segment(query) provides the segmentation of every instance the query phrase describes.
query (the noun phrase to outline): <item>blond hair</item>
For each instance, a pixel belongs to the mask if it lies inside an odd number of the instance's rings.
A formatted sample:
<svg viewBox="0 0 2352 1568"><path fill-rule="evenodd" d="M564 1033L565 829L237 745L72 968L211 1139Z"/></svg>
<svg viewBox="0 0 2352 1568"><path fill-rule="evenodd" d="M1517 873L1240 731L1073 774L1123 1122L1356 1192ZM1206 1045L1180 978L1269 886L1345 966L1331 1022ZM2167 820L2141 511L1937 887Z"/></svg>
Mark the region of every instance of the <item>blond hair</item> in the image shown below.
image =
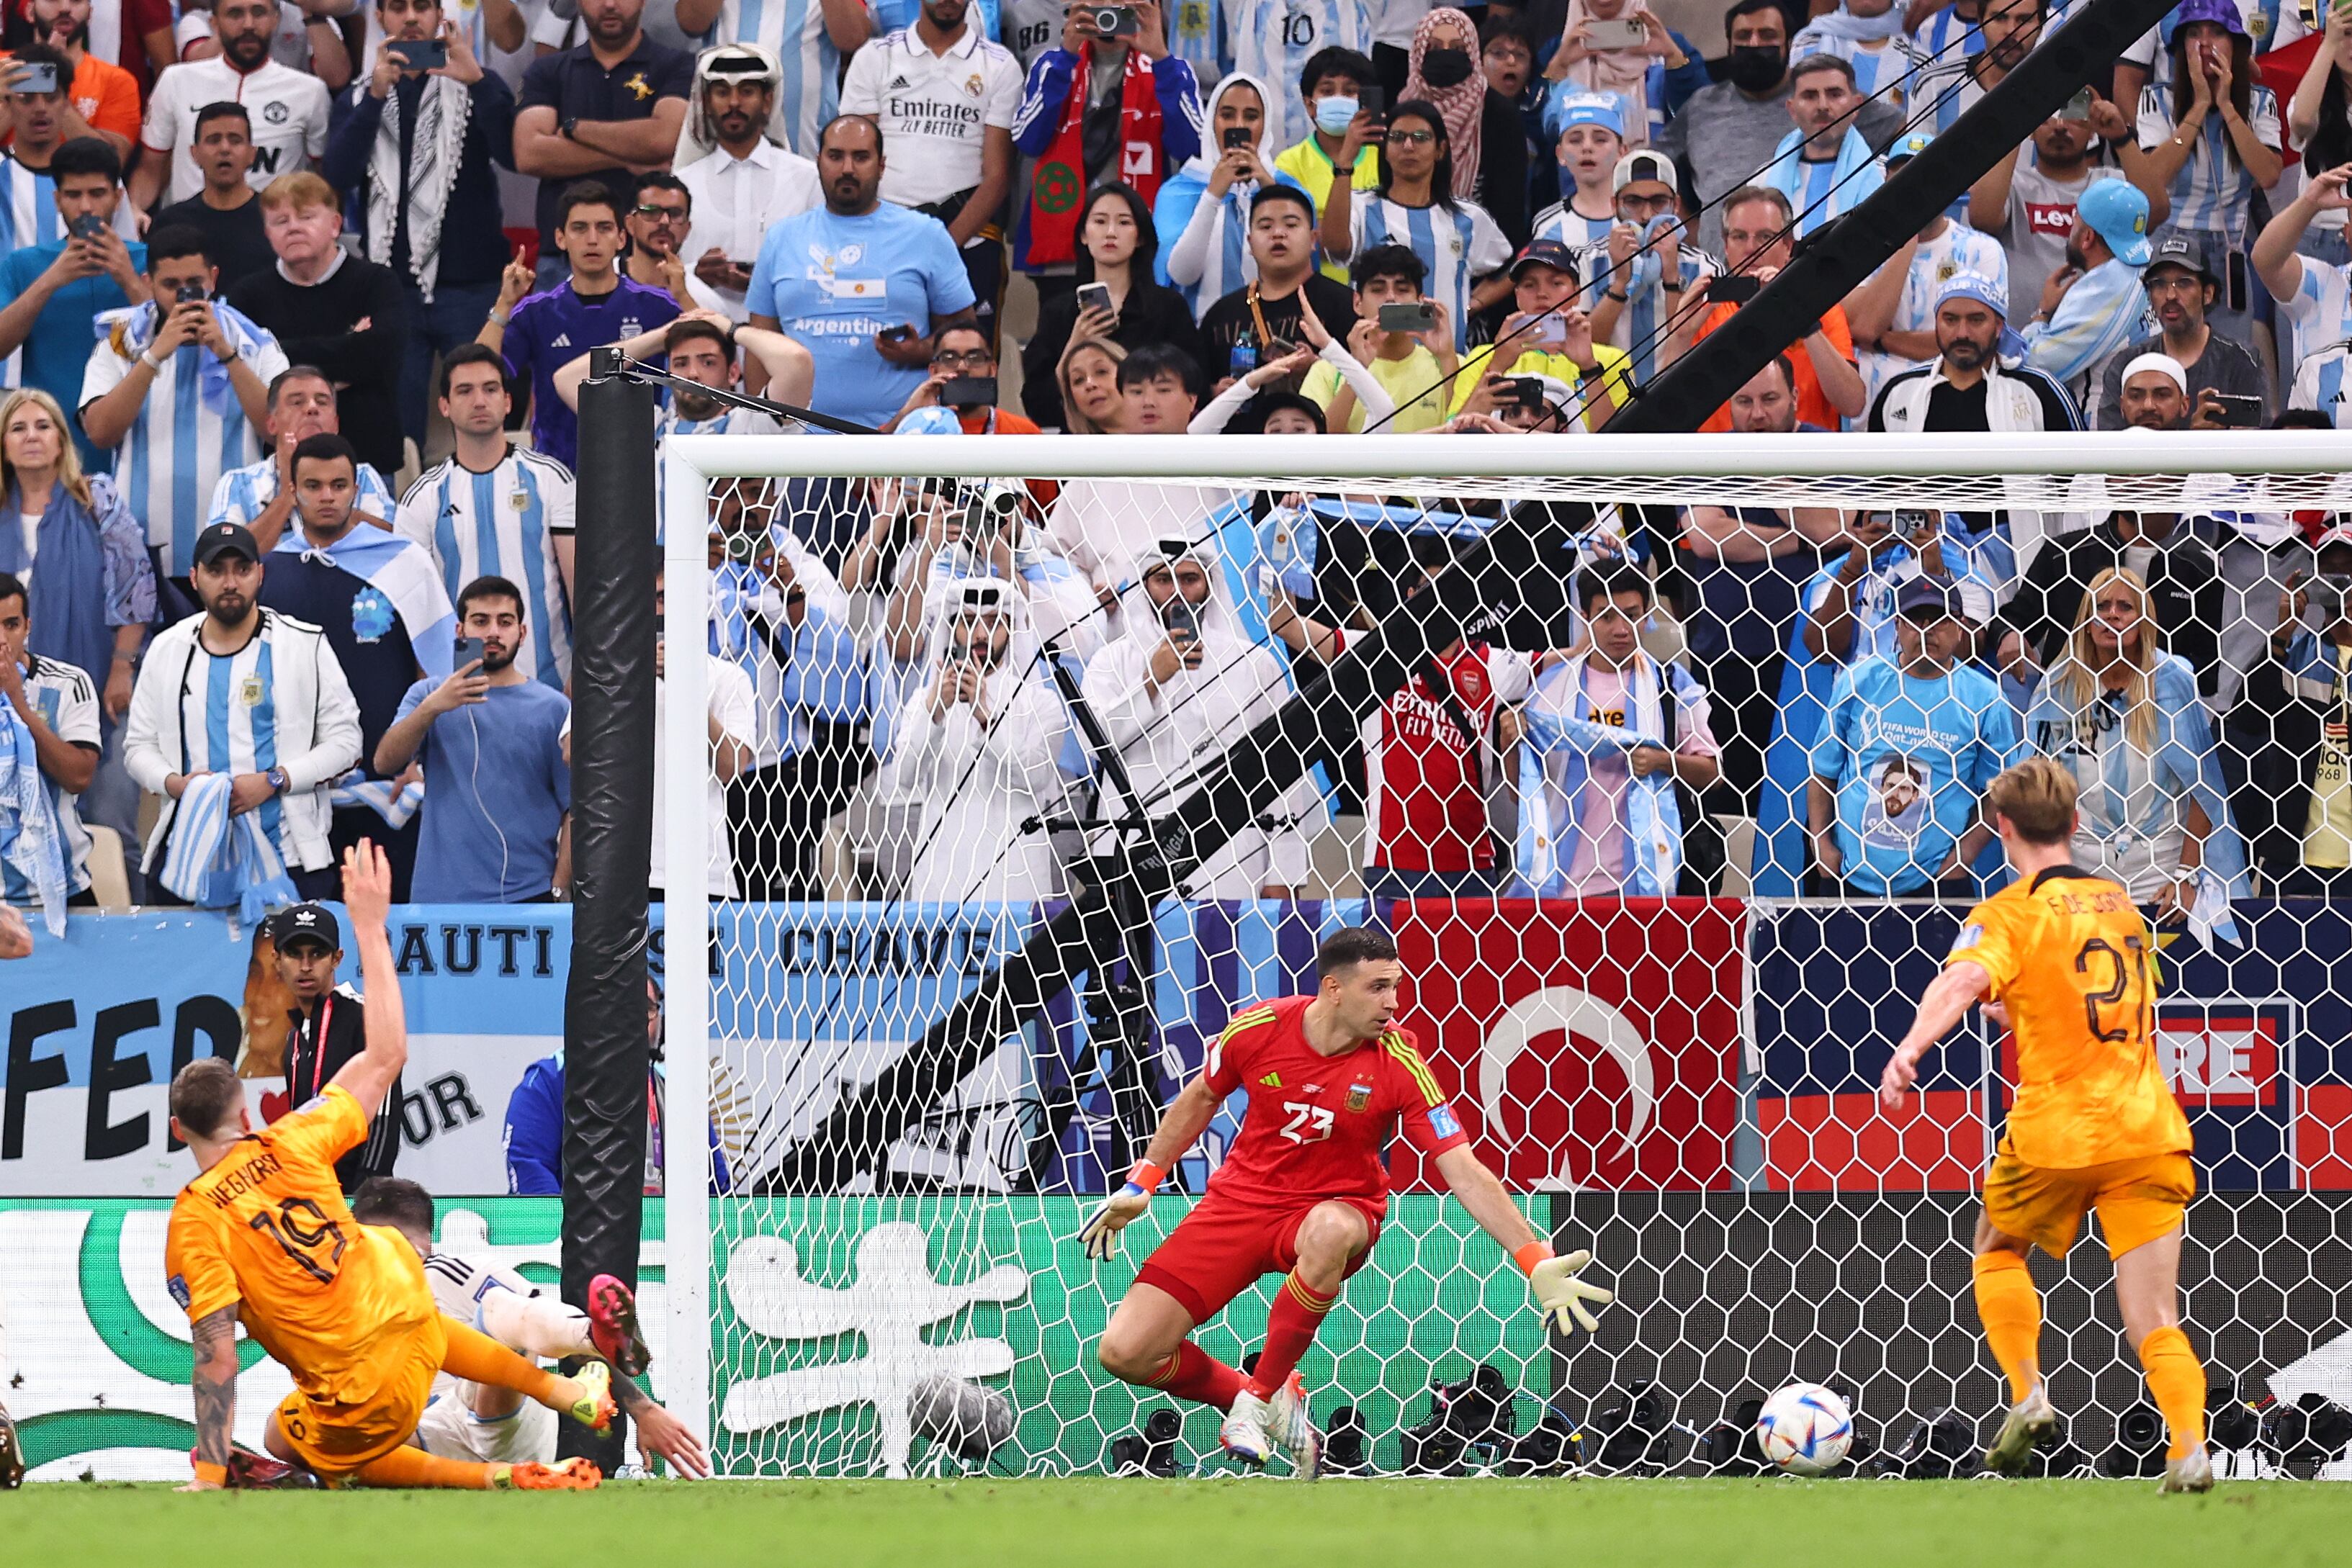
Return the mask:
<svg viewBox="0 0 2352 1568"><path fill-rule="evenodd" d="M0 437L21 409L28 404L39 407L52 422L61 448L55 473L56 483L65 488L86 508L93 505L90 486L81 467L72 433L73 428L55 397L44 390L27 387L11 391L0 403ZM18 491L17 469L5 456L5 442L0 442L0 497Z"/></svg>
<svg viewBox="0 0 2352 1568"><path fill-rule="evenodd" d="M2161 653L2159 631L2153 618L2151 595L2144 580L2133 570L2117 565L2096 573L2086 589L2063 657L2048 677L2075 716L2084 714L2100 696L2100 676L2092 646L2093 624L2098 618L2098 600L2108 588L2120 585L2132 594L2137 603L2137 618L2119 646L2120 661L2128 670L2123 689L2126 735L2132 746L2145 755L2154 750L2158 717L2154 697L2154 672Z"/></svg>
<svg viewBox="0 0 2352 1568"><path fill-rule="evenodd" d="M1075 339L1066 346L1056 368L1055 379L1064 406L1064 429L1070 434L1103 434L1102 429L1078 411L1071 395L1070 364L1079 352L1091 350L1100 352L1112 361L1115 370L1126 361L1127 350L1121 345L1105 338Z"/></svg>
<svg viewBox="0 0 2352 1568"><path fill-rule="evenodd" d="M2054 844L2070 839L2075 823L2078 786L2073 771L2053 758L2034 758L2004 769L1992 782L1984 797L1987 814L2007 820L2020 837L2033 844Z"/></svg>
<svg viewBox="0 0 2352 1568"><path fill-rule="evenodd" d="M315 206L324 206L340 211L340 204L333 189L321 176L306 169L279 175L261 192L260 203L266 212L289 207L298 212Z"/></svg>

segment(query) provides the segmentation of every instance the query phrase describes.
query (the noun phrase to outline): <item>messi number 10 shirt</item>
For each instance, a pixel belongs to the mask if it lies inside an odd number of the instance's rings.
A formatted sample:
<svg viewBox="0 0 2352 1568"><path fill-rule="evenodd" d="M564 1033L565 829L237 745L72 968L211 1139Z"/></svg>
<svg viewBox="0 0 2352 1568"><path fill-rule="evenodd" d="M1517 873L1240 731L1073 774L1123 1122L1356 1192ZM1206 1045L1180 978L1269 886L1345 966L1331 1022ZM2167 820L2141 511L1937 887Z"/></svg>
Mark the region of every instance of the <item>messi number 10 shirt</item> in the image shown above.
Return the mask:
<svg viewBox="0 0 2352 1568"><path fill-rule="evenodd" d="M1432 1157L1469 1142L1408 1030L1395 1028L1336 1056L1322 1056L1307 1042L1302 1021L1312 997L1296 996L1250 1007L1235 1016L1207 1054L1202 1077L1220 1100L1240 1088L1248 1097L1241 1131L1207 1186L1207 1196L1255 1206L1297 1207L1326 1198L1350 1197L1384 1205L1391 1186L1381 1153L1398 1129L1423 1155Z"/></svg>

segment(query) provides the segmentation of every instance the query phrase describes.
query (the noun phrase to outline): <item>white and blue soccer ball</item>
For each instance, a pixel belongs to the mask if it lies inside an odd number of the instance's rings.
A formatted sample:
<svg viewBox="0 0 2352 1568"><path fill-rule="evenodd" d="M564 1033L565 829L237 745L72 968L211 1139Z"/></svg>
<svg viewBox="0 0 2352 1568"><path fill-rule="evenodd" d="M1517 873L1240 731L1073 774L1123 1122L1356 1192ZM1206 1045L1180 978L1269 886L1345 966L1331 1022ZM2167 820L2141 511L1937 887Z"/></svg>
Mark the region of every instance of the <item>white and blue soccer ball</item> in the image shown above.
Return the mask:
<svg viewBox="0 0 2352 1568"><path fill-rule="evenodd" d="M1852 1444L1853 1427L1850 1407L1837 1394L1819 1385L1796 1383L1780 1389L1764 1402L1757 1424L1758 1441L1765 1458L1786 1473L1816 1477L1832 1469L1844 1458Z"/></svg>

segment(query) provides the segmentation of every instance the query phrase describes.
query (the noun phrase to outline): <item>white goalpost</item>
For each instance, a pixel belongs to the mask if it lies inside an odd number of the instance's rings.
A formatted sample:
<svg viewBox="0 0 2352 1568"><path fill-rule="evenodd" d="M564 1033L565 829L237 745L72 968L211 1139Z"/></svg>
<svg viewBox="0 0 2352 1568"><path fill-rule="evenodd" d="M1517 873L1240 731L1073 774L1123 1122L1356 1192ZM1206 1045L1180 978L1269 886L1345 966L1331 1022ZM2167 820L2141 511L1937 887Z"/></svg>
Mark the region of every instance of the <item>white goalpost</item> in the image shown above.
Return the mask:
<svg viewBox="0 0 2352 1568"><path fill-rule="evenodd" d="M1389 1227L1306 1362L1316 1419L1358 1434L1370 1470L1588 1468L1697 1474L1706 1428L1795 1376L1843 1386L1881 1454L1953 1408L1972 1420L1997 1402L1969 1305L1965 1223L2008 1083L1998 1031L1966 1023L1915 1112L1876 1112L1866 1090L1973 895L1828 886L1805 849L1805 750L1840 665L1894 647L1893 584L1921 568L1872 515L1926 512L1970 623L1958 660L2001 699L2018 753L2055 747L2095 774L2108 741L2059 735L2043 711L2086 584L2049 566L2117 513L2178 520L2116 547L2198 623L2158 627L2163 653L2193 661L2215 779L2198 846L2221 890L2166 942L2164 1052L2200 1139L2185 1317L2231 1402L2326 1391L2352 1327L2352 1287L2323 1285L2321 1260L2352 1258L2352 918L2281 877L2277 739L2340 735L2305 670L2269 666L2282 586L2318 647L2332 604L2301 513L2352 514L2343 438L2330 432L2017 435L1185 437L671 436L661 448L666 670L659 749L667 1038L663 1192L667 1333L656 1392L730 1475L1093 1472L1166 1401L1100 1373L1091 1345L1136 1267L1213 1171L1234 1126L1228 1108L1110 1266L1089 1268L1067 1235L1234 1009L1302 988L1318 937L1351 923L1387 925L1408 960L1407 1021L1480 1148L1544 1232L1594 1248L1619 1298L1597 1336L1546 1340L1510 1268L1400 1151ZM1493 561L1514 561L1528 601L1570 605L1580 582L1664 591L1640 629L1643 655L1688 674L1731 779L1669 800L1684 840L1648 882L1566 897L1578 814L1517 711L1578 670L1582 603L1545 649L1486 646L1514 605ZM2125 1474L2137 1378L2083 1247L2044 1279L2080 1465ZM1296 786L1236 743L1291 703L1349 704L1361 644L1404 638L1412 591L1457 561L1478 567L1488 631L1423 651L1318 736ZM1462 897L1378 898L1403 827L1437 809L1399 794L1398 758L1459 731L1487 818ZM1139 695L1118 681L1123 643L1164 633L1144 578L1184 543L1212 580L1186 622L1205 653ZM1870 555L1843 654L1814 656L1797 633L1817 579L1859 541ZM722 659L754 690L753 765L712 800L711 692ZM1423 1433L1429 1385L1471 1379L1483 1364L1514 1391L1486 1429ZM1187 811L1176 889L1119 903L1118 858ZM1263 1293L1245 1293L1199 1337L1237 1361L1264 1327ZM2124 854L2166 764L2125 760ZM1722 507L1755 549L1704 541L1684 525L1687 507ZM1184 1409L1173 1462L1213 1467L1213 1423ZM1285 639L1297 616L1345 633L1333 664ZM733 894L698 896L714 843L725 843ZM1248 800L1190 855L1212 800ZM1529 1433L1585 1433L1545 1461Z"/></svg>

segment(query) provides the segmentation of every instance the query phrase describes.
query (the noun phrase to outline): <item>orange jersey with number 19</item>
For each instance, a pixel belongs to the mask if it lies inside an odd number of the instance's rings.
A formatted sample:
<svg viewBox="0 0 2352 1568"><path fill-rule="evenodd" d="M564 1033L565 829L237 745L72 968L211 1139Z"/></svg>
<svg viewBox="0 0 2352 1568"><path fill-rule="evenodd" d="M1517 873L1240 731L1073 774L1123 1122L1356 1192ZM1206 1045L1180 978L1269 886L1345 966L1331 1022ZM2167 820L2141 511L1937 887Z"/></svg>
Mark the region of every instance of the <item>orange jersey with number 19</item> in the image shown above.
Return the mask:
<svg viewBox="0 0 2352 1568"><path fill-rule="evenodd" d="M2020 1161L2044 1169L2074 1169L2193 1148L2185 1116L2160 1070L2154 1049L2156 965L2152 936L2125 887L2070 866L2048 869L2008 887L1969 912L1947 963L1974 962L1990 977L1990 998L2006 1005L2016 1042L2018 1087L2006 1121L2005 1141Z"/></svg>
<svg viewBox="0 0 2352 1568"><path fill-rule="evenodd" d="M171 1213L165 1262L170 1292L194 1321L235 1302L248 1331L311 1399L325 1405L359 1405L375 1398L396 1356L386 1350L433 1322L437 1310L415 1249L395 1231L357 1224L341 1193L334 1161L369 1136L370 1120L348 1089L331 1084L320 1097L234 1145L227 1155L182 1189Z"/></svg>

